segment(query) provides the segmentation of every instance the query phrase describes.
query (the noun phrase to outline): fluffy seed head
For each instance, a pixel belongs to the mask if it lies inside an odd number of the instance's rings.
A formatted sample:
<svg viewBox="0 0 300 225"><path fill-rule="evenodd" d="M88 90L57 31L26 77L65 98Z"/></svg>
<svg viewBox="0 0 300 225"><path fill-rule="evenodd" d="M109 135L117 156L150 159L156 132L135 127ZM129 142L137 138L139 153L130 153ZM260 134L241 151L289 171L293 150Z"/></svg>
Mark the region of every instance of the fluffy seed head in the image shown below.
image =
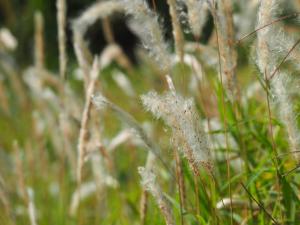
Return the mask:
<svg viewBox="0 0 300 225"><path fill-rule="evenodd" d="M168 46L165 41L163 33L158 21L159 21L158 16L152 11L144 0L122 0L125 9L128 14L133 16L133 20L129 21L130 28L138 35L141 40L143 45L148 51L150 55L157 63L162 70L165 71L169 70L171 63L170 55L168 51Z"/></svg>
<svg viewBox="0 0 300 225"><path fill-rule="evenodd" d="M207 135L204 131L201 125L200 119L196 111L194 103L192 99L186 99L181 96L177 94L169 93L169 92L163 95L159 95L155 92L151 92L147 94L142 96L142 101L146 109L152 113L158 118L160 118L164 120L166 124L172 128L174 144L182 151L184 155L188 160L193 171L196 172L199 165L200 164L204 165L206 168L210 169L212 165L212 162L210 154L210 148Z"/></svg>

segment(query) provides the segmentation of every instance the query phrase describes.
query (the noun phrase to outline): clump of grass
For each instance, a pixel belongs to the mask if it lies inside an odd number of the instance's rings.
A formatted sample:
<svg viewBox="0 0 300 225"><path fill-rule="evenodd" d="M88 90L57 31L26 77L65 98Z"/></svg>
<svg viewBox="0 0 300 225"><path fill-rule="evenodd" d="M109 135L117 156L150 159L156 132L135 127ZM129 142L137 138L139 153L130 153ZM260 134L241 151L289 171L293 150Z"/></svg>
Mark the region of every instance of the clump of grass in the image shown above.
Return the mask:
<svg viewBox="0 0 300 225"><path fill-rule="evenodd" d="M47 47L43 37L48 28L42 13L37 11L34 17L34 46L33 63L24 70L18 67L13 52L17 47L18 37L14 38L7 29L0 29L0 131L0 159L0 209L0 225L37 224L149 224L296 224L300 220L299 181L297 161L300 143L298 121L299 95L296 90L298 79L299 37L290 34L298 27L281 21L298 17L299 12L278 17L280 7L296 5L290 1L282 3L278 0L248 1L251 11L241 7L244 1L218 0L197 1L167 0L169 24L173 32L174 48L164 33L169 29L161 25L157 1L131 0L97 1L82 12L78 18L68 20L66 10L72 8L63 0L57 0L58 55L59 65L56 72L47 68ZM129 26L142 42L144 48L136 47L138 66L129 59L117 41L120 34L114 31L111 19L115 14L125 14ZM87 44L87 29L100 20L107 44L99 54L93 55ZM67 54L67 25L71 23L74 52L76 59ZM199 43L208 28L215 29L207 43ZM147 54L157 63L151 64L141 59ZM254 43L244 40L255 33L257 38ZM256 72L248 62L254 57L257 68ZM257 18L256 30L249 30L253 24L253 18ZM187 25L194 37L184 31ZM210 20L209 11L214 22L209 26ZM151 113L157 120L153 120L147 111ZM253 45L253 52L248 50Z"/></svg>

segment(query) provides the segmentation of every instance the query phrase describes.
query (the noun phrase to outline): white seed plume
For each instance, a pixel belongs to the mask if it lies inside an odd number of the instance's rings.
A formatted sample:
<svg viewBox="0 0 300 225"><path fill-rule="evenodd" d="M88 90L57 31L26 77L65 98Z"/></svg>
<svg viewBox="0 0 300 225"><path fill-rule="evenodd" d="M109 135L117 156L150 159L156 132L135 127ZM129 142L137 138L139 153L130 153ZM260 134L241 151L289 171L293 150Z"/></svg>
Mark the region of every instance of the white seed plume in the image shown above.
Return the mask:
<svg viewBox="0 0 300 225"><path fill-rule="evenodd" d="M273 36L272 32L274 28L272 27L274 26L268 26L261 30L257 32L257 64L261 74L269 75L275 68L275 63L276 63L273 57L271 57L270 43ZM276 0L265 0L260 2L260 4L258 14L257 28L261 27L269 23L273 20L274 16L273 16L276 4Z"/></svg>
<svg viewBox="0 0 300 225"><path fill-rule="evenodd" d="M141 182L142 186L148 191L149 191L156 201L165 219L166 224L169 225L174 225L175 223L174 219L173 218L173 214L171 208L162 191L160 187L157 183L155 174L151 171L142 167L138 167L138 171L141 176L142 181Z"/></svg>
<svg viewBox="0 0 300 225"><path fill-rule="evenodd" d="M131 29L138 35L142 42L144 46L149 52L150 56L153 57L162 70L166 71L169 70L171 64L170 61L170 55L168 51L168 46L164 40L164 36L160 27L158 20L158 16L152 11L144 0L122 0L124 7L126 11L129 15L133 15L133 19L129 24Z"/></svg>
<svg viewBox="0 0 300 225"><path fill-rule="evenodd" d="M109 1L101 2L99 1L90 7L81 14L81 16L74 20L72 24L75 53L81 69L84 74L85 82L86 89L89 82L88 75L92 64L92 57L91 53L88 48L84 39L84 34L87 30L89 26L93 24L100 18L104 18L109 16L118 11L122 11L122 5L117 1Z"/></svg>
<svg viewBox="0 0 300 225"><path fill-rule="evenodd" d="M271 91L278 104L278 110L282 121L285 125L289 139L290 148L290 152L299 151L300 147L300 142L299 129L296 122L296 116L293 109L292 98L291 93L292 87L289 76L280 70L275 74L277 66L281 60L278 60L278 51L286 53L292 44L291 37L286 37L281 30L280 26L272 25L264 28L257 33L257 49L256 53L257 57L257 64L260 71L266 78L271 79ZM261 1L259 9L257 27L261 27L271 22L274 18L276 11L280 11L278 5L281 0L264 0L266 1ZM276 39L283 41L288 45L287 49L273 39ZM298 161L300 158L299 154L292 153L297 157Z"/></svg>
<svg viewBox="0 0 300 225"><path fill-rule="evenodd" d="M85 33L89 26L90 26L96 22L99 18L105 18L110 16L116 13L124 11L123 10L123 6L120 1L99 1L95 3L82 13L80 17L79 17L74 21L74 25L76 29L83 33Z"/></svg>
<svg viewBox="0 0 300 225"><path fill-rule="evenodd" d="M273 78L271 82L272 88L272 92L278 103L278 108L281 120L284 124L287 130L287 134L289 139L290 147L290 152L299 151L300 149L300 131L297 125L296 115L294 111L293 106L291 92L292 85L291 80L287 73L281 72ZM295 155L299 161L300 159L300 155L296 153Z"/></svg>
<svg viewBox="0 0 300 225"><path fill-rule="evenodd" d="M204 166L209 170L212 166L212 162L210 152L210 147L207 135L202 128L200 119L196 111L194 103L192 99L186 99L177 94L169 93L169 92L163 95L159 95L155 92L151 92L142 96L142 101L146 109L155 115L156 117L164 120L166 124L172 128L174 144L179 148L187 159L194 173L198 175L198 168L200 164Z"/></svg>
<svg viewBox="0 0 300 225"><path fill-rule="evenodd" d="M0 31L0 45L2 45L9 50L14 50L16 49L18 45L18 41L17 40L10 31L9 29L5 28L1 28Z"/></svg>

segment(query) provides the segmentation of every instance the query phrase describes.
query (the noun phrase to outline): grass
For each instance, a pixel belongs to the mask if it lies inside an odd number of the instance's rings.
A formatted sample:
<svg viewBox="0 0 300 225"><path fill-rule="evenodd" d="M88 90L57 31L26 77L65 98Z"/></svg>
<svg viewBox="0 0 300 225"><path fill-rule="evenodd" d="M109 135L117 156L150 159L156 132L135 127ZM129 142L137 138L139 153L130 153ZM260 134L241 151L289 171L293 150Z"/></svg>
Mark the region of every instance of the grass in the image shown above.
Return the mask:
<svg viewBox="0 0 300 225"><path fill-rule="evenodd" d="M85 43L79 38L76 43L80 47L76 54L81 63L69 58L66 80L42 66L31 66L32 70L16 69L7 58L14 60L11 53L0 40L0 51L3 56L0 61L1 74L0 107L0 225L44 224L68 225L103 224L225 224L280 224L297 225L300 220L300 210L299 191L300 179L297 156L297 141L291 132L298 129L299 97L297 86L299 69L292 62L299 50L299 46L287 43L283 53L267 49L268 59L276 57L275 61L270 60L266 67L273 63L272 78L266 81L261 73L261 61L256 67L247 61L253 59L249 49L254 43L244 40L235 48L226 46L228 24L223 24L216 17L222 15L221 8L210 8L219 29L205 47L215 50L209 56L218 60L211 66L203 57L203 50L195 49L192 53L184 52L196 61L201 68L187 62L173 62L174 54L167 49L149 54L155 58L145 56L146 51L139 49L137 64L129 65L120 63L125 56L120 50L113 60L99 70L99 75L96 81L94 94L100 93L134 118L139 127L113 107L106 107L100 102L100 109L95 108L97 98L92 98L93 105L89 109L87 121L81 122L86 99L91 97L86 90L91 78L88 74L83 74L87 79L78 79L78 70L90 72L91 68L84 52ZM145 13L149 31L159 32L156 37L163 36L152 11L145 11L132 18L142 20ZM162 108L145 109L141 96L153 90L157 92L158 100L152 104ZM72 214L71 207L76 190L90 185L94 190L90 191L86 187L78 196L82 198ZM273 80L273 74L275 79L283 75L289 85L279 93ZM202 153L206 135L209 140L210 157L197 158L197 153ZM260 35L257 40L275 49L273 37ZM141 221L141 197L147 192L145 222ZM77 148L81 129L87 133L81 149ZM158 41L164 42L158 46L168 46L161 37L149 43L149 52L158 50L150 47ZM275 32L272 27L281 28L284 24L270 23L265 28L269 32ZM137 170L142 167L157 178L140 175ZM236 50L240 57L235 70L227 66L236 64L233 56ZM80 159L84 164L80 169L81 179L75 178ZM203 128L204 133L197 141L191 137L196 130L200 134ZM257 55L255 60L262 60L263 49L255 49ZM189 98L193 99L195 109L185 108ZM178 48L188 42L179 38L176 44ZM126 81L114 77L117 72L123 73ZM148 40L149 36L140 30L141 40ZM151 151L155 153L155 160L147 163ZM120 143L110 150L111 144L116 142L116 135ZM47 49L41 49L36 45L37 51L47 54ZM166 82L165 74L170 74L172 81ZM165 92L169 93L168 102L162 97ZM167 62L171 65L158 66L159 62ZM107 55L100 54L100 59L107 59ZM169 212L174 221L167 221ZM237 81L227 81L236 75ZM282 97L289 101L282 105ZM92 19L103 17L95 14ZM131 9L130 13L140 13ZM286 104L289 110L282 109ZM93 7L102 7L100 3ZM195 73L202 74L196 78ZM141 2L134 0L132 4Z"/></svg>

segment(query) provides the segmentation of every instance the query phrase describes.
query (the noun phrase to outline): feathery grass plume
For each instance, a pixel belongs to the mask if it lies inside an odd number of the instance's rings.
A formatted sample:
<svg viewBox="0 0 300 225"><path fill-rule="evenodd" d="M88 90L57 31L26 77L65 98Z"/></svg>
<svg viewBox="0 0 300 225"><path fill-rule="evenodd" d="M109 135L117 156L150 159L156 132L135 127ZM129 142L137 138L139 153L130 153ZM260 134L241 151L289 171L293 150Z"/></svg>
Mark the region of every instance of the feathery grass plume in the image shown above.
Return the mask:
<svg viewBox="0 0 300 225"><path fill-rule="evenodd" d="M26 187L26 184L24 175L23 170L24 172L23 163L21 157L20 148L17 141L14 141L13 146L15 153L15 160L16 170L18 182L18 188L20 188L21 196L27 208L27 211L30 222L30 225L37 225L36 209L34 203L33 189Z"/></svg>
<svg viewBox="0 0 300 225"><path fill-rule="evenodd" d="M100 69L99 62L99 58L95 57L92 69L90 75L90 79L91 79L86 92L86 100L81 120L81 126L79 134L78 146L78 150L77 171L77 178L78 184L80 184L82 176L82 169L84 164L84 160L86 156L87 152L86 146L88 139L88 123L90 119L90 115L92 107L92 95L94 92L95 87L97 79Z"/></svg>
<svg viewBox="0 0 300 225"><path fill-rule="evenodd" d="M224 83L225 87L228 92L230 98L232 99L237 94L236 79L237 54L234 45L234 40L235 38L233 22L232 4L232 0L217 0L217 10L215 5L213 5L214 0L212 0L210 6L210 10L212 13L214 21L218 35L218 47L220 56L221 76L224 75Z"/></svg>
<svg viewBox="0 0 300 225"><path fill-rule="evenodd" d="M164 36L161 29L158 16L151 10L145 0L122 0L126 12L134 17L130 22L130 27L133 31L141 40L144 47L148 50L150 55L157 63L162 71L165 72L169 71L171 66L171 58L168 49L169 48L164 39Z"/></svg>
<svg viewBox="0 0 300 225"><path fill-rule="evenodd" d="M105 1L103 2L99 1L94 4L82 13L80 17L79 17L73 21L72 26L74 41L74 46L77 59L79 63L80 67L84 74L86 88L88 86L89 80L88 76L89 72L92 62L92 55L88 48L84 39L84 35L88 28L90 26L96 22L100 18L106 18L114 13L123 11L122 4L118 1Z"/></svg>
<svg viewBox="0 0 300 225"><path fill-rule="evenodd" d="M176 0L167 0L167 2L169 6L169 12L172 19L173 37L174 35L175 47L176 53L178 56L180 60L180 62L183 62L184 52L184 38L180 24L177 13L176 6Z"/></svg>
<svg viewBox="0 0 300 225"><path fill-rule="evenodd" d="M88 27L95 23L98 19L101 19L106 18L118 12L120 12L124 11L123 6L120 1L98 1L91 6L87 9L74 21L74 25L78 31L82 32L83 34L87 31Z"/></svg>
<svg viewBox="0 0 300 225"><path fill-rule="evenodd" d="M59 67L60 75L62 79L65 79L66 73L67 61L66 42L66 10L67 12L66 5L66 0L57 0L56 4L57 10L57 16L58 32L59 52Z"/></svg>
<svg viewBox="0 0 300 225"><path fill-rule="evenodd" d="M147 209L148 203L147 205L148 195L147 190L144 188L141 195L140 204L140 216L141 224L145 224L146 220ZM147 171L151 171L151 169L153 169L155 159L155 155L151 152L148 152L145 168Z"/></svg>
<svg viewBox="0 0 300 225"><path fill-rule="evenodd" d="M44 44L44 19L42 14L40 11L36 11L34 16L35 26L35 40L34 57L35 67L40 70L44 68L45 59Z"/></svg>
<svg viewBox="0 0 300 225"><path fill-rule="evenodd" d="M256 52L257 56L257 60L256 62L260 71L261 74L266 74L264 75L268 77L270 73L272 73L275 68L276 65L275 58L271 56L272 53L269 45L273 36L272 32L274 28L273 26L268 26L258 32L257 33L257 50ZM274 16L274 11L276 8L276 0L265 0L260 2L258 13L257 28L264 26L264 25L269 23L273 20Z"/></svg>
<svg viewBox="0 0 300 225"><path fill-rule="evenodd" d="M300 150L300 142L299 129L296 122L296 116L293 109L293 105L291 101L291 83L289 78L287 74L279 70L275 77L272 77L271 82L271 91L277 100L278 104L278 108L281 119L286 126L287 132L289 138L290 150L292 152ZM265 28L257 33L257 62L256 62L261 73L265 75L267 79L271 78L271 74L276 70L278 59L277 55L274 50L278 48L276 41L273 40L275 34L282 39L289 40L285 38L282 38L282 32L280 33L281 29L273 25ZM260 27L268 23L273 20L277 8L278 11L278 5L279 1L272 0L261 1L259 9L257 27ZM300 154L292 153L297 157L298 161L300 158Z"/></svg>
<svg viewBox="0 0 300 225"><path fill-rule="evenodd" d="M196 39L199 39L202 30L207 20L208 12L208 7L206 2L202 0L177 0L179 3L184 4L188 7L187 8L188 14L187 15L190 27L192 32Z"/></svg>
<svg viewBox="0 0 300 225"><path fill-rule="evenodd" d="M156 176L152 171L147 169L143 167L139 167L138 170L142 180L141 182L143 187L149 192L150 192L156 201L165 219L166 224L169 225L175 225L175 220L174 222L172 210L160 187L157 183L156 180Z"/></svg>
<svg viewBox="0 0 300 225"><path fill-rule="evenodd" d="M10 30L4 27L5 28L0 28L0 49L1 51L3 47L4 48L7 50L11 50L12 51L16 49L18 45L18 41L17 40L11 32Z"/></svg>
<svg viewBox="0 0 300 225"><path fill-rule="evenodd" d="M293 86L291 80L287 73L281 72L271 80L272 89L271 89L278 104L280 117L285 126L287 130L287 134L289 139L290 149L291 152L300 151L300 131L297 125L296 115L294 111L293 106L291 92L291 87ZM299 162L300 159L300 153L292 153L296 157Z"/></svg>
<svg viewBox="0 0 300 225"><path fill-rule="evenodd" d="M182 215L182 210L185 206L185 198L186 200L185 191L185 187L183 175L182 164L180 157L177 151L174 151L174 156L176 164L176 176L178 184L179 193L180 205L180 210ZM168 84L168 87L170 91L173 95L176 95L176 91L172 78L168 75L166 75L166 79ZM183 222L183 218L181 214L181 219Z"/></svg>
<svg viewBox="0 0 300 225"><path fill-rule="evenodd" d="M211 170L212 168L212 162L209 143L207 135L202 128L200 119L196 111L194 103L192 99L186 99L178 94L168 92L163 95L159 95L155 92L151 92L141 97L144 107L157 117L163 119L167 125L172 128L174 145L181 151L187 159L191 168L195 175L199 174L198 170L200 165L203 165L206 169Z"/></svg>

